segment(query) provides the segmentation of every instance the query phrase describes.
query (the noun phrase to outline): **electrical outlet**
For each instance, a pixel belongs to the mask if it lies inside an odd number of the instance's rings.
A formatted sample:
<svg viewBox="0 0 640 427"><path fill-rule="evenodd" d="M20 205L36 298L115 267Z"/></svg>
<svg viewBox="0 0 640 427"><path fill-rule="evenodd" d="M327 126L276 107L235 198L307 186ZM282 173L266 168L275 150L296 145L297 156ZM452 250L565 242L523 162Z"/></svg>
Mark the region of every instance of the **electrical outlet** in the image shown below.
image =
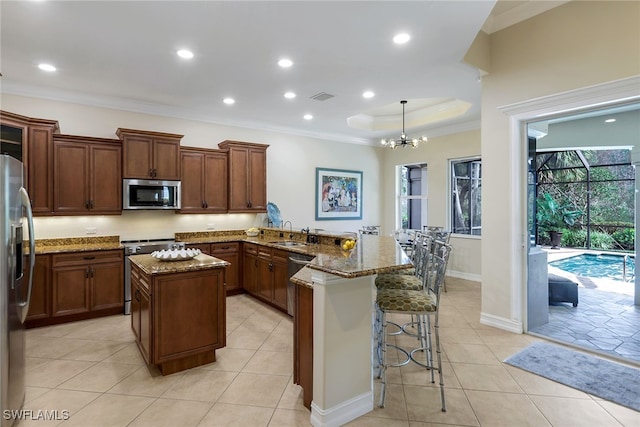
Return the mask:
<svg viewBox="0 0 640 427"><path fill-rule="evenodd" d="M213 230L215 227L214 223L208 223L207 225L207 229L209 230Z"/></svg>
<svg viewBox="0 0 640 427"><path fill-rule="evenodd" d="M89 235L90 234L96 234L97 230L96 231L96 227L86 227L85 230L85 234Z"/></svg>

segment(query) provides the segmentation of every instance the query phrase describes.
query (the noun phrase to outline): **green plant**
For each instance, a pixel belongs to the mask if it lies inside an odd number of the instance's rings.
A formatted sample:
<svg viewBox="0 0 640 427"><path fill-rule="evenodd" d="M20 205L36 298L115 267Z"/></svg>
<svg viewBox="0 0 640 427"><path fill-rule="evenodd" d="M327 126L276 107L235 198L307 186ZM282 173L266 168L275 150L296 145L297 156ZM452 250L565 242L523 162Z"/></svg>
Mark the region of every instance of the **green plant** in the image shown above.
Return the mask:
<svg viewBox="0 0 640 427"><path fill-rule="evenodd" d="M586 247L586 230L580 229L576 230L569 230L563 231L562 238L562 246L566 247L570 247L577 248Z"/></svg>
<svg viewBox="0 0 640 427"><path fill-rule="evenodd" d="M634 250L635 234L635 228L626 228L624 229L619 229L613 232L612 236L620 248L626 250Z"/></svg>
<svg viewBox="0 0 640 427"><path fill-rule="evenodd" d="M536 218L539 229L549 232L559 232L568 227L573 226L578 218L584 214L581 210L569 209L569 207L565 205L560 205L549 193L545 193L539 197L538 196Z"/></svg>
<svg viewBox="0 0 640 427"><path fill-rule="evenodd" d="M614 248L615 242L613 238L610 234L602 232L593 232L590 234L591 248L595 249L599 249L608 250Z"/></svg>

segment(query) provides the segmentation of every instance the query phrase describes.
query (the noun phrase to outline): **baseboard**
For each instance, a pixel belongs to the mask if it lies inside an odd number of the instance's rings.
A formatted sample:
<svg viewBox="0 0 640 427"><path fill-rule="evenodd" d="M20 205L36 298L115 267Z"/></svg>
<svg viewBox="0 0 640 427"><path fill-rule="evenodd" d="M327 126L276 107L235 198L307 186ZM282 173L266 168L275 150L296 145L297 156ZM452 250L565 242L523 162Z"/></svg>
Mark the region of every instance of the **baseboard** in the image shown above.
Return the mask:
<svg viewBox="0 0 640 427"><path fill-rule="evenodd" d="M481 282L481 275L457 271L448 270L446 274L448 276L461 279L472 281Z"/></svg>
<svg viewBox="0 0 640 427"><path fill-rule="evenodd" d="M481 312L480 322L481 324L505 330L511 332L519 334L523 333L523 326L522 322L517 322L501 317L492 315L487 313Z"/></svg>
<svg viewBox="0 0 640 427"><path fill-rule="evenodd" d="M329 409L320 409L313 401L311 404L311 415L310 422L315 427L336 427L341 426L373 410L373 392L367 392L341 403Z"/></svg>

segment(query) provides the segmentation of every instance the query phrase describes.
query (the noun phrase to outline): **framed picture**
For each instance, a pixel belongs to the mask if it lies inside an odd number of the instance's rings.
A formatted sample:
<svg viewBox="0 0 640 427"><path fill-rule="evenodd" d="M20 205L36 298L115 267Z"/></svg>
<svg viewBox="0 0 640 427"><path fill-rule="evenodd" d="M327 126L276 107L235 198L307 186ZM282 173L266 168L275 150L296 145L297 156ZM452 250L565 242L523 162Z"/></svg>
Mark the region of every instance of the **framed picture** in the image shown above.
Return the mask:
<svg viewBox="0 0 640 427"><path fill-rule="evenodd" d="M341 220L362 219L362 172L345 170L334 169L316 168L316 193L315 198L316 220Z"/></svg>

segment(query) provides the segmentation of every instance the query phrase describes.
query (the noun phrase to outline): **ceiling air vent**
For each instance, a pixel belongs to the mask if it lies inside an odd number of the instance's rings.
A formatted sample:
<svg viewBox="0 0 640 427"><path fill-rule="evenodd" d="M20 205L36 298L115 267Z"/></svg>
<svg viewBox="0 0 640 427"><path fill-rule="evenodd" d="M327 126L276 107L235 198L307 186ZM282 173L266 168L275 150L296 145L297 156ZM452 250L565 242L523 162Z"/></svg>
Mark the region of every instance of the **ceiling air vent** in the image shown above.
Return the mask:
<svg viewBox="0 0 640 427"><path fill-rule="evenodd" d="M324 101L326 100L334 97L335 96L324 92L320 92L310 97L312 99L320 101Z"/></svg>

